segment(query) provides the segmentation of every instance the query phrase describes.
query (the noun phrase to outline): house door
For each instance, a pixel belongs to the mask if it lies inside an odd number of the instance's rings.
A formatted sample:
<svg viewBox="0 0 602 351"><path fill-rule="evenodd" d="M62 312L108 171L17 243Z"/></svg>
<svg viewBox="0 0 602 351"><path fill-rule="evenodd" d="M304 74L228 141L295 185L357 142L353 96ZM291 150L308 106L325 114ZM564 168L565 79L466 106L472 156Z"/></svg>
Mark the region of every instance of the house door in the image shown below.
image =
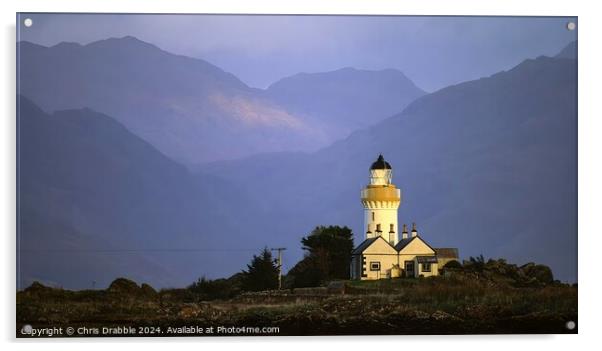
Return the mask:
<svg viewBox="0 0 602 351"><path fill-rule="evenodd" d="M406 277L415 277L414 266L414 261L406 261L405 263L405 267Z"/></svg>

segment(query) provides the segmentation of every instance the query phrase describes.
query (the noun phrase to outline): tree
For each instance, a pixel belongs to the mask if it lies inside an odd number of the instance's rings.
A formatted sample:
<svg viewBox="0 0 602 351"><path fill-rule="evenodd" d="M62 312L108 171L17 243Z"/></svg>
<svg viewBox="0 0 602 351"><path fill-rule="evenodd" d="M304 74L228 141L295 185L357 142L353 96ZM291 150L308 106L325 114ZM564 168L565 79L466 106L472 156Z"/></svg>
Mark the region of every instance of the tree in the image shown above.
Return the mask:
<svg viewBox="0 0 602 351"><path fill-rule="evenodd" d="M288 273L285 279L285 284L289 287L293 288L306 287L312 287L319 286L327 278L323 270L319 268L319 259L314 256L306 254L304 258L295 265Z"/></svg>
<svg viewBox="0 0 602 351"><path fill-rule="evenodd" d="M288 273L293 277L292 281L293 287L300 287L317 286L325 281L335 279L349 279L349 274L351 255L354 245L353 240L353 233L348 227L330 226L317 226L307 237L303 237L301 242L306 253L305 257Z"/></svg>
<svg viewBox="0 0 602 351"><path fill-rule="evenodd" d="M266 246L259 256L254 255L252 260L248 267L247 271L242 271L243 276L242 283L243 290L252 291L258 291L276 289L278 286L278 268L273 258L271 253Z"/></svg>

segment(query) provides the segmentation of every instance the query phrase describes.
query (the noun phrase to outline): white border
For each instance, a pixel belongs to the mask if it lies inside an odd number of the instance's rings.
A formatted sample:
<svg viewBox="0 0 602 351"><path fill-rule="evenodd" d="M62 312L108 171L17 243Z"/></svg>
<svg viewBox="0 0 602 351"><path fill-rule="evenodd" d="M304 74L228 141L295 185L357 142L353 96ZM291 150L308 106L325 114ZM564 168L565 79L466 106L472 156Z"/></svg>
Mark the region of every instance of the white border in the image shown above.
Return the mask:
<svg viewBox="0 0 602 351"><path fill-rule="evenodd" d="M598 344L597 329L600 308L599 291L602 272L597 263L602 234L597 200L602 198L601 193L602 168L600 164L602 145L602 112L599 86L602 81L600 66L602 58L599 42L602 12L597 11L594 1L557 0L539 1L514 0L496 1L462 0L401 1L371 0L293 0L212 0L198 1L176 0L151 1L121 0L55 0L51 1L37 0L1 1L2 35L2 76L5 80L0 87L3 110L0 160L2 165L2 206L0 218L4 228L3 239L2 271L4 279L1 290L2 314L0 321L1 341L7 349L79 350L83 348L94 350L104 350L108 347L122 349L136 347L133 343L145 342L144 348L150 350L163 350L170 347L183 348L231 347L248 349L283 348L301 349L317 342L326 343L325 347L336 348L396 347L411 348L435 347L450 350L465 350L469 347L502 350L515 347L519 349L533 348L540 344L547 349L579 349ZM579 273L579 336L447 336L429 337L423 336L389 337L314 337L292 338L286 337L205 339L201 338L141 339L49 340L45 343L14 340L15 310L15 34L15 14L19 12L63 12L240 13L335 14L470 15L526 15L579 16Z"/></svg>

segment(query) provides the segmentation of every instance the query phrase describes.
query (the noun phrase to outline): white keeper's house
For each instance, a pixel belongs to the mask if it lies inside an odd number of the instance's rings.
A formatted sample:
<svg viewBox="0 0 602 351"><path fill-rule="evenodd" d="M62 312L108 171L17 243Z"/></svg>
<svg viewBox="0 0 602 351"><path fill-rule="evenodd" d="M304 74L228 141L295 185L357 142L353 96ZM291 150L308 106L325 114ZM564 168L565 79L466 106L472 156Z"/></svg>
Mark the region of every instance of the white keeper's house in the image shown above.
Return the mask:
<svg viewBox="0 0 602 351"><path fill-rule="evenodd" d="M361 199L364 209L364 226L365 240L353 250L351 265L351 279L376 279L406 277L433 276L439 274L439 269L449 261L458 260L458 250L454 248L432 248L418 233L414 222L410 233L408 233L407 226L403 225L400 239L398 235L398 209L401 203L401 191L392 182L392 167L380 154L378 158L370 167L370 183L361 191Z"/></svg>

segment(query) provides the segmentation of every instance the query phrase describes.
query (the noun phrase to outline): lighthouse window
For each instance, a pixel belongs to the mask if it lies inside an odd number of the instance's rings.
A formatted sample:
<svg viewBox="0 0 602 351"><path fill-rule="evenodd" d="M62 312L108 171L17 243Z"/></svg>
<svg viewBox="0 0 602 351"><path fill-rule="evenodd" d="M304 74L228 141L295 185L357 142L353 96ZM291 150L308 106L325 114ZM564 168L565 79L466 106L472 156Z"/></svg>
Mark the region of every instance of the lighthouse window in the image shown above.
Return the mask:
<svg viewBox="0 0 602 351"><path fill-rule="evenodd" d="M375 219L375 212L372 212L372 221L376 220Z"/></svg>
<svg viewBox="0 0 602 351"><path fill-rule="evenodd" d="M380 271L380 262L376 261L378 262L370 262L370 270L373 271Z"/></svg>

